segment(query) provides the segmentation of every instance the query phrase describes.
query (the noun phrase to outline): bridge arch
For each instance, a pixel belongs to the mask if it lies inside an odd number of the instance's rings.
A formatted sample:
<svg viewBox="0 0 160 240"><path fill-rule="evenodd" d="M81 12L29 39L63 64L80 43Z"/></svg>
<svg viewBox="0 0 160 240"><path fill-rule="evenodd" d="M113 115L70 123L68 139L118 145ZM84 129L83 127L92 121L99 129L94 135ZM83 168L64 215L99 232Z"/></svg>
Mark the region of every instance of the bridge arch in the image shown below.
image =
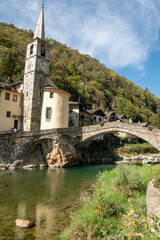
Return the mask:
<svg viewBox="0 0 160 240"><path fill-rule="evenodd" d="M117 132L121 132L125 133L130 134L137 137L142 139L149 143L153 146L159 151L160 151L160 130L156 129L155 129L151 131L144 127L137 126L139 125L117 122L111 122L109 123L105 123L104 126L96 125L84 127L82 129L82 138L80 144L77 146L80 147L87 142L95 138L104 134L112 133Z"/></svg>
<svg viewBox="0 0 160 240"><path fill-rule="evenodd" d="M25 158L24 158L27 163L31 162L35 162L37 164L46 164L47 162L46 158L47 154L51 152L53 148L53 139L51 138L43 137L45 138L42 137L35 139L24 145L23 150L21 154L23 156L25 156Z"/></svg>

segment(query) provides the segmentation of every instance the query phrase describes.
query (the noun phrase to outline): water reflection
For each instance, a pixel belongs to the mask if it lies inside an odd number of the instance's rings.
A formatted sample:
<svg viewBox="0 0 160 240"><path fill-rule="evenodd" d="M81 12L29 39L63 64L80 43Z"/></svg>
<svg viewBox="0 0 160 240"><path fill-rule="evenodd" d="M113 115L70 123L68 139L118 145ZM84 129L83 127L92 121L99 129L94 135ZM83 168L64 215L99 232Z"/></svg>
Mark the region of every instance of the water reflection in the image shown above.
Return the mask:
<svg viewBox="0 0 160 240"><path fill-rule="evenodd" d="M87 167L81 167L66 169L33 169L32 171L26 170L22 170L16 171L11 174L7 174L0 177L0 239L17 239L30 239L31 235L35 239L44 240L55 239L55 236L61 232L69 223L73 212L81 206L86 192L92 189L92 184L94 181L97 173L106 169L112 169L114 166L89 166ZM15 226L15 222L16 218L23 219L35 220L36 226L31 229L21 229ZM10 233L9 238L8 236L6 232ZM14 238L10 238L13 234Z"/></svg>
<svg viewBox="0 0 160 240"><path fill-rule="evenodd" d="M24 204L19 204L17 210L17 215L18 217L16 218L21 219L26 219L26 205ZM24 237L24 232L21 228L17 227L15 227L15 240L16 238L21 239L25 238Z"/></svg>

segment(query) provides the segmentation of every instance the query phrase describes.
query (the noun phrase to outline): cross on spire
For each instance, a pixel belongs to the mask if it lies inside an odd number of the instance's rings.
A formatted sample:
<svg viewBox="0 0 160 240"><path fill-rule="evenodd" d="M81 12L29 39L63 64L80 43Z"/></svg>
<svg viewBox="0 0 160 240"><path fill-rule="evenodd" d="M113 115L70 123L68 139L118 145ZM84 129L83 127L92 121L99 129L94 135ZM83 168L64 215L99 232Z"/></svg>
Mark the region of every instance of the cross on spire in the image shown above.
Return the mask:
<svg viewBox="0 0 160 240"><path fill-rule="evenodd" d="M42 7L44 7L45 1L46 0L42 0Z"/></svg>

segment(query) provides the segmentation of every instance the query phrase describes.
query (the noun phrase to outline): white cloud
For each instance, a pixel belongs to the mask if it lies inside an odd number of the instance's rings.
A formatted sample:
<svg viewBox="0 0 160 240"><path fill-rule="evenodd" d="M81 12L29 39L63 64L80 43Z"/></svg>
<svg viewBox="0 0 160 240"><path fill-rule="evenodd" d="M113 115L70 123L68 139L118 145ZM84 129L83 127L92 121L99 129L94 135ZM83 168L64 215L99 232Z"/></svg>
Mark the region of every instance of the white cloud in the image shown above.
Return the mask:
<svg viewBox="0 0 160 240"><path fill-rule="evenodd" d="M151 52L157 48L157 43L159 35L160 19L160 0L108 0L53 0L55 1L49 0L46 3L45 15L46 23L46 36L51 37L76 49L97 58L107 66L117 68L122 68L127 66L131 66L135 67L144 73L144 64ZM40 5L39 0L20 1L16 0L15 1L7 0L3 3L6 7L7 2L12 8L14 16L18 10L21 21L17 21L17 25L24 28L26 27L35 29L40 9Z"/></svg>
<svg viewBox="0 0 160 240"><path fill-rule="evenodd" d="M48 11L49 23L48 30L48 34L53 37L62 42L64 42L84 53L89 54L103 62L110 67L120 67L133 66L140 70L147 59L151 49L153 49L155 44L158 39L158 33L160 25L160 1L142 0L132 0L128 1L124 0L100 0L102 1L94 0L87 0L89 1L80 0L77 7L77 1L74 0L66 2L62 0L58 1L55 0L55 2Z"/></svg>

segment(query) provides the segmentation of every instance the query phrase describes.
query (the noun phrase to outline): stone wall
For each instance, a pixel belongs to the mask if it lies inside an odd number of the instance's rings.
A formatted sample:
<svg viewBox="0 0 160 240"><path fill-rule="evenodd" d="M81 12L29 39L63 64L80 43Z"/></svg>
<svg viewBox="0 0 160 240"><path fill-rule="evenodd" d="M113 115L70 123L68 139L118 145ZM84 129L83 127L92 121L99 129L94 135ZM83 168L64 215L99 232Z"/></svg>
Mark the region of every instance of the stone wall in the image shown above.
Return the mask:
<svg viewBox="0 0 160 240"><path fill-rule="evenodd" d="M147 215L148 221L151 225L151 231L155 233L159 238L160 236L160 190L154 187L154 180L152 180L149 184L147 190L146 202L147 204Z"/></svg>

